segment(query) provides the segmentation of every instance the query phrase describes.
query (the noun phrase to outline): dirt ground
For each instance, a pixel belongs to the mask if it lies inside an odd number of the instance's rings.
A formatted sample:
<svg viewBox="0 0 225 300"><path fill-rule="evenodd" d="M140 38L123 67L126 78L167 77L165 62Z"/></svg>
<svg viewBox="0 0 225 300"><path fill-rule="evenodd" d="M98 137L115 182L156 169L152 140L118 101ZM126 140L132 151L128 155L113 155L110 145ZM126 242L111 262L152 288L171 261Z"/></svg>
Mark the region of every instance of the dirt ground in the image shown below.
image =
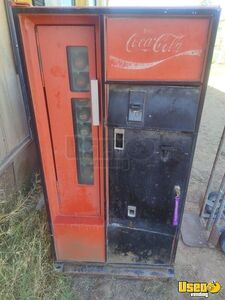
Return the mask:
<svg viewBox="0 0 225 300"><path fill-rule="evenodd" d="M225 256L219 249L199 248L192 248L185 245L180 237L176 258L175 271L175 278L171 280L152 280L148 281L132 280L126 280L122 279L101 277L95 278L84 276L74 278L74 291L77 299L82 300L102 300L113 299L118 300L155 299L159 300L194 299L187 295L179 295L177 291L177 280L196 281L208 281L216 280L221 283L222 289L219 294L210 297L210 299L225 299ZM194 159L189 186L185 210L199 211L199 201L206 187L212 165L225 122L225 81L223 77L225 73L225 65L213 65L211 69L209 84L207 91L206 97ZM224 163L217 171L217 175L214 182L214 186L217 187L221 179L221 175L224 170Z"/></svg>

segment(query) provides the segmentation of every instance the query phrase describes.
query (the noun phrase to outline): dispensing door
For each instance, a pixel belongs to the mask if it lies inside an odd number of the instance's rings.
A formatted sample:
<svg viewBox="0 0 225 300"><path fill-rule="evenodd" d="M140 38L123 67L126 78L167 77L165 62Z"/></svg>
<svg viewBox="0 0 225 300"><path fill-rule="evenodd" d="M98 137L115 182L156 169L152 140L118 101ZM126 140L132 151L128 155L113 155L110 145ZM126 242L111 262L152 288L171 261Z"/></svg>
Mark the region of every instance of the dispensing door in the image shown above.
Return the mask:
<svg viewBox="0 0 225 300"><path fill-rule="evenodd" d="M95 216L99 214L100 206L99 201L94 201L99 198L99 183L98 152L98 126L92 126L91 93L90 79L96 79L94 29L90 25L89 27L75 26L68 27L60 26L38 26L37 32L40 45L41 57L43 71L46 88L46 95L52 138L59 192L61 205L61 213L66 214L80 216Z"/></svg>
<svg viewBox="0 0 225 300"><path fill-rule="evenodd" d="M48 112L57 181L59 208L58 216L64 216L63 222L55 227L55 239L60 259L88 261L104 261L104 225L100 226L101 208L99 155L99 125L98 86L96 79L95 33L94 26L76 26L37 26L36 36L39 47L39 57L42 70L46 96L46 104ZM66 219L66 215L71 219Z"/></svg>

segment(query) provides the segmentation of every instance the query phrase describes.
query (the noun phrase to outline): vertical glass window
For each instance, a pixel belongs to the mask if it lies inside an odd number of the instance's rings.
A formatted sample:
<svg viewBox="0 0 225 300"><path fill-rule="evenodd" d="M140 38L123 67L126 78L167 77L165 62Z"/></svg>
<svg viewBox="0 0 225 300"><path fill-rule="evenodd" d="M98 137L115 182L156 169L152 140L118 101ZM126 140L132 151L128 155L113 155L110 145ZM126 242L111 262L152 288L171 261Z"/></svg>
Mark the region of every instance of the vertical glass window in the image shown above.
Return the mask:
<svg viewBox="0 0 225 300"><path fill-rule="evenodd" d="M90 89L89 67L88 56L88 48L84 46L71 46L67 47L67 53L68 61L69 75L70 87L71 91L80 92L88 92Z"/></svg>
<svg viewBox="0 0 225 300"><path fill-rule="evenodd" d="M72 99L72 103L73 123L75 139L76 143L77 165L78 182L81 184L93 184L93 151L92 138L91 115L91 104L89 99Z"/></svg>

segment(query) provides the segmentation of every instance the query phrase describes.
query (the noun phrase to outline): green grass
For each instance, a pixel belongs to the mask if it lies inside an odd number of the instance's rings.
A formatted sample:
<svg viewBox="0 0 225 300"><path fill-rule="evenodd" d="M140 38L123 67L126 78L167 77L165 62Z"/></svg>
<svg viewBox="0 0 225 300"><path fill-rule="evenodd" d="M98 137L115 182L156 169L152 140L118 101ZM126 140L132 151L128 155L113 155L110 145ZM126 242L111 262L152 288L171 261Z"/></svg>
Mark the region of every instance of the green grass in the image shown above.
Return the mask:
<svg viewBox="0 0 225 300"><path fill-rule="evenodd" d="M48 231L47 219L45 211L37 211L35 208L37 204L37 196L40 192L40 183L37 177L35 182L29 192L15 194L4 201L0 201L0 299L5 300L48 299L66 300L75 299L72 290L72 279L60 273L54 272L53 261L51 254L51 248L50 239Z"/></svg>

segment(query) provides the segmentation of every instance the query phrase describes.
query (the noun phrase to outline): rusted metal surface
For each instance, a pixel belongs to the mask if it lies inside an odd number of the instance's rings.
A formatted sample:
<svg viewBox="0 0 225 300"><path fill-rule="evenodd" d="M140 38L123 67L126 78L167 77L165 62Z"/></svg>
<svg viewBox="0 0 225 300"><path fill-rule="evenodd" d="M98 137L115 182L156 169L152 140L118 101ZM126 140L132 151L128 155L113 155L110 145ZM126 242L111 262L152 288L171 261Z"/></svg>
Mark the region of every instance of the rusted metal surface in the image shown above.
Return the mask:
<svg viewBox="0 0 225 300"><path fill-rule="evenodd" d="M135 267L131 267L127 265L123 264L118 265L112 264L97 265L87 264L74 264L62 263L62 270L67 273L75 275L80 274L86 275L87 274L97 276L95 275L99 275L114 276L124 278L133 278L145 280L156 278L174 278L174 267L167 267L161 268L152 266L148 268L144 268L144 267L140 265Z"/></svg>

